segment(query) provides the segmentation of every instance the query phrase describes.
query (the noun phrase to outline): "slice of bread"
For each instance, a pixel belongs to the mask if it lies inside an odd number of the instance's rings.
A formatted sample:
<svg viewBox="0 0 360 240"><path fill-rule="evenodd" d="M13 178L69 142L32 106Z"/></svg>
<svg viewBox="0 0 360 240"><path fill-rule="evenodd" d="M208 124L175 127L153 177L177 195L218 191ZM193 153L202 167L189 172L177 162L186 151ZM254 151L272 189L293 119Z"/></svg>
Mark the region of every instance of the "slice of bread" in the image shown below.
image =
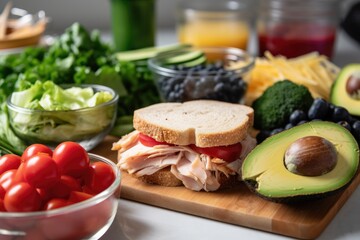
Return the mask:
<svg viewBox="0 0 360 240"><path fill-rule="evenodd" d="M185 145L194 144L199 147L225 146L237 143L245 138L248 130L253 124L253 117L254 113L252 108L244 105L223 102L211 100L195 100L182 103L161 103L149 106L135 111L133 122L134 128L146 135L151 137L160 142L165 142L178 145Z"/></svg>
<svg viewBox="0 0 360 240"><path fill-rule="evenodd" d="M151 175L144 175L140 177L136 177L134 174L133 177L137 178L143 182L150 184L153 184L168 187L174 187L183 186L182 181L177 178L170 171L170 167L168 167L159 171L158 171ZM238 185L239 184L238 175L232 175L228 176L228 177L223 174L220 174L219 182L220 184L220 189L225 189L234 187Z"/></svg>

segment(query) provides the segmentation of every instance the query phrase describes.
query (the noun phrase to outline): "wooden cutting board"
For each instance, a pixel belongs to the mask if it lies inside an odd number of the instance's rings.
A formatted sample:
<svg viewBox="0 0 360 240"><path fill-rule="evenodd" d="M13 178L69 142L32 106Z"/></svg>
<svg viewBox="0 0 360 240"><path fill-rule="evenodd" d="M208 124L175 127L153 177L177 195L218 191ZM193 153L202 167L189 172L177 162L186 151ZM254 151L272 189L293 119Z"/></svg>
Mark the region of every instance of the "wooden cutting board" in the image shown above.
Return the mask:
<svg viewBox="0 0 360 240"><path fill-rule="evenodd" d="M122 179L121 197L127 199L190 214L237 225L270 232L302 239L313 239L319 236L343 205L356 188L360 182L360 174L358 173L352 183L343 191L330 197L320 200L316 200L305 203L291 205L275 203L262 199L250 192L244 184L240 183L236 189L229 189L211 193L190 191L183 187L167 187L145 184L123 172ZM107 137L93 152L109 158L115 162L117 153L110 150L112 145L117 139L113 137Z"/></svg>

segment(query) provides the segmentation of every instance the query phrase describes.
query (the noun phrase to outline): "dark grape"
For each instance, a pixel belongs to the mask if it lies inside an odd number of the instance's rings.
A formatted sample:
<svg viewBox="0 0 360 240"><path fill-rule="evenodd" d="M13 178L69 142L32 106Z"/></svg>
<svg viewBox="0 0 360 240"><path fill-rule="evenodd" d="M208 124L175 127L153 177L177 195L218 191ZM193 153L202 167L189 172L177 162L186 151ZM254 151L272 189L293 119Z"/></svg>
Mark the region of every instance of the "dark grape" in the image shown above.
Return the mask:
<svg viewBox="0 0 360 240"><path fill-rule="evenodd" d="M270 132L270 136L274 135L283 131L285 129L281 128L277 128L275 129L274 129Z"/></svg>
<svg viewBox="0 0 360 240"><path fill-rule="evenodd" d="M285 125L284 129L287 130L295 126L291 123L289 123Z"/></svg>
<svg viewBox="0 0 360 240"><path fill-rule="evenodd" d="M352 124L352 133L357 140L360 141L360 120L356 121Z"/></svg>
<svg viewBox="0 0 360 240"><path fill-rule="evenodd" d="M270 136L270 131L268 130L261 130L256 136L257 143L260 143Z"/></svg>

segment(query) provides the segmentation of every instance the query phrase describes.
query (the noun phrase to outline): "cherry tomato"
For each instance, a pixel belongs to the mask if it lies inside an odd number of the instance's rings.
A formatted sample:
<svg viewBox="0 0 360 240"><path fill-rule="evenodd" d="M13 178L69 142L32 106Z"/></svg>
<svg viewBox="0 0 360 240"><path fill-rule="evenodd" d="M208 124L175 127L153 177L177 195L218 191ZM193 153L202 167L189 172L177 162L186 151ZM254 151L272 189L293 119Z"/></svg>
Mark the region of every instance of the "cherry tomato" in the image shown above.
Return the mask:
<svg viewBox="0 0 360 240"><path fill-rule="evenodd" d="M25 180L23 174L24 162L22 162L16 172L16 174L14 178L14 181L17 182L25 182Z"/></svg>
<svg viewBox="0 0 360 240"><path fill-rule="evenodd" d="M0 198L0 212L5 212L6 210L4 204L4 200Z"/></svg>
<svg viewBox="0 0 360 240"><path fill-rule="evenodd" d="M60 208L68 205L68 204L67 200L60 198L52 198L54 199L50 199L46 204L45 203L44 210L50 210Z"/></svg>
<svg viewBox="0 0 360 240"><path fill-rule="evenodd" d="M24 162L23 171L23 176L26 182L27 182L32 186L36 188L49 188L53 186L60 180L60 176L59 171L57 165L53 159L48 155L43 154L39 154L29 158Z"/></svg>
<svg viewBox="0 0 360 240"><path fill-rule="evenodd" d="M41 199L36 189L25 182L21 182L14 185L6 192L4 199L4 205L6 210L10 212L21 212L36 211L40 209L41 205Z"/></svg>
<svg viewBox="0 0 360 240"><path fill-rule="evenodd" d="M241 143L237 143L232 145L227 146L209 147L204 148L198 147L192 144L190 146L194 151L208 155L212 157L216 157L222 159L227 162L231 162L234 161L239 158L240 154L241 156L242 147Z"/></svg>
<svg viewBox="0 0 360 240"><path fill-rule="evenodd" d="M50 192L50 196L51 196L54 198L68 198L70 194L71 191L81 191L81 186L79 182L74 178L70 176L66 175L61 175L60 180L60 181L51 188Z"/></svg>
<svg viewBox="0 0 360 240"><path fill-rule="evenodd" d="M41 144L33 144L29 146L28 146L23 153L21 157L23 161L24 161L38 154L39 153L41 153L49 155L51 157L53 153L53 152L48 146Z"/></svg>
<svg viewBox="0 0 360 240"><path fill-rule="evenodd" d="M51 193L49 189L39 188L36 189L40 196L43 202L46 202L52 198L52 197Z"/></svg>
<svg viewBox="0 0 360 240"><path fill-rule="evenodd" d="M0 174L1 174L8 170L13 169L17 169L19 166L21 162L21 157L17 155L13 154L7 154L0 157Z"/></svg>
<svg viewBox="0 0 360 240"><path fill-rule="evenodd" d="M89 165L89 157L86 151L82 146L77 143L73 142L63 142L56 147L53 153L53 159L57 164L60 171L61 175L69 175L75 177L81 177L85 175Z"/></svg>
<svg viewBox="0 0 360 240"><path fill-rule="evenodd" d="M1 184L0 186L0 199L3 199L5 195L6 191L5 190L2 186Z"/></svg>
<svg viewBox="0 0 360 240"><path fill-rule="evenodd" d="M144 146L151 147L158 145L172 145L165 142L160 142L151 137L141 133L139 135L139 140Z"/></svg>
<svg viewBox="0 0 360 240"><path fill-rule="evenodd" d="M70 193L69 200L68 198L69 203L76 203L87 200L88 199L94 196L95 195L93 195L86 193L78 191L73 191Z"/></svg>
<svg viewBox="0 0 360 240"><path fill-rule="evenodd" d="M6 191L8 191L11 186L15 183L16 183L15 178L17 171L16 169L13 169L9 170L0 175L0 186Z"/></svg>
<svg viewBox="0 0 360 240"><path fill-rule="evenodd" d="M101 192L107 188L113 183L115 179L115 175L112 169L108 164L101 162L90 163L90 167L93 169L90 174L90 180L88 184L87 184L93 192L97 194Z"/></svg>

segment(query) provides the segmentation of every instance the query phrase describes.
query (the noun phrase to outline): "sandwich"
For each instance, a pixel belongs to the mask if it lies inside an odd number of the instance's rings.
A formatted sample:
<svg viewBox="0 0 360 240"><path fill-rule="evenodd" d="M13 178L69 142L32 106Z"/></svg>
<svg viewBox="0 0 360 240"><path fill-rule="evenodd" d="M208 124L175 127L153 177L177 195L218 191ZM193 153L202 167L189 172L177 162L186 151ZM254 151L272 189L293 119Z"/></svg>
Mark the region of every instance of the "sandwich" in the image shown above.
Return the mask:
<svg viewBox="0 0 360 240"><path fill-rule="evenodd" d="M117 164L120 169L144 182L154 184L171 187L182 186L195 191L215 191L222 188L231 186L238 182L242 162L246 156L256 146L256 140L250 136L249 131L253 124L254 110L250 107L243 105L210 100L194 100L182 103L160 103L143 108L134 111L133 121L134 131L124 136L120 140L113 144L112 150L118 151Z"/></svg>

